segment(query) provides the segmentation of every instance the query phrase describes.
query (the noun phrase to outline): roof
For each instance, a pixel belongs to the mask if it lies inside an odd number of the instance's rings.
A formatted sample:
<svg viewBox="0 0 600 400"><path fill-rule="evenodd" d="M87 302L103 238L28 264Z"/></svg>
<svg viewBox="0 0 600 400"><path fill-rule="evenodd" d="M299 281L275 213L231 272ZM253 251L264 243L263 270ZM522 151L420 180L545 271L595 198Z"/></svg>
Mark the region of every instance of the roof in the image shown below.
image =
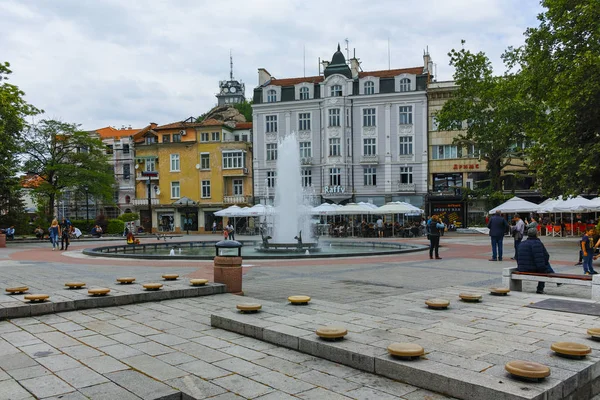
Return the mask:
<svg viewBox="0 0 600 400"><path fill-rule="evenodd" d="M117 129L113 127L109 126L108 127L97 129L94 131L99 135L101 139L105 139L109 138L116 137L132 136L139 131L139 128L131 129Z"/></svg>
<svg viewBox="0 0 600 400"><path fill-rule="evenodd" d="M369 76L383 78L391 78L403 74L412 74L419 75L423 74L424 67L413 67L411 68L397 69L385 70L373 71L359 72L359 78L367 77Z"/></svg>
<svg viewBox="0 0 600 400"><path fill-rule="evenodd" d="M192 127L198 127L202 126L203 123L193 122L189 122L177 121L179 122L175 122L155 127L155 128L152 129L156 131L159 130L176 129L180 129Z"/></svg>
<svg viewBox="0 0 600 400"><path fill-rule="evenodd" d="M201 122L199 126L220 126L224 125L224 122L213 118L211 118Z"/></svg>
<svg viewBox="0 0 600 400"><path fill-rule="evenodd" d="M252 129L253 125L253 123L251 122L237 122L235 128L236 129Z"/></svg>
<svg viewBox="0 0 600 400"><path fill-rule="evenodd" d="M324 80L324 76L310 76L312 77L290 78L278 79L274 78L269 81L268 85L283 86L292 86L297 84L306 82L307 83L318 83Z"/></svg>
<svg viewBox="0 0 600 400"><path fill-rule="evenodd" d="M24 188L37 188L44 180L43 178L38 175L29 174L21 177L20 180L21 186Z"/></svg>

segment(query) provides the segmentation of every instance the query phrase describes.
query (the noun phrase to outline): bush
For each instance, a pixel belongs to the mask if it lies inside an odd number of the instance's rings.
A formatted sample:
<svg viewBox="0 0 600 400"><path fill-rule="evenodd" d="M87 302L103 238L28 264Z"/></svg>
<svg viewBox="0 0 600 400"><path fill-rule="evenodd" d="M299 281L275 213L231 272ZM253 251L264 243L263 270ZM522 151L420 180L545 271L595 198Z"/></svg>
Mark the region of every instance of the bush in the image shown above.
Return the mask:
<svg viewBox="0 0 600 400"><path fill-rule="evenodd" d="M72 226L78 228L82 233L83 234L90 234L91 230L95 224L94 223L94 222L90 220L89 223L84 219L82 220L76 220L70 219Z"/></svg>
<svg viewBox="0 0 600 400"><path fill-rule="evenodd" d="M119 216L118 219L123 221L126 222L136 221L139 220L139 214L137 213L124 213Z"/></svg>
<svg viewBox="0 0 600 400"><path fill-rule="evenodd" d="M107 228L105 232L107 234L121 234L124 232L125 224L122 220L118 219L110 219L112 220L108 220L108 223Z"/></svg>

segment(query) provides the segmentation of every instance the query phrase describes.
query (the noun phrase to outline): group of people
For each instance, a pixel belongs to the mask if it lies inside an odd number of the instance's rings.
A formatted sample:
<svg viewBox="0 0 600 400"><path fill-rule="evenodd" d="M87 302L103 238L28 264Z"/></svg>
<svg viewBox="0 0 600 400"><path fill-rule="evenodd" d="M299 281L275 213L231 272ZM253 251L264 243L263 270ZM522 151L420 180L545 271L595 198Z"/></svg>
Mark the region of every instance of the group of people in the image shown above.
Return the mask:
<svg viewBox="0 0 600 400"><path fill-rule="evenodd" d="M7 228L2 230L0 230L0 233L2 233L6 235L6 239L9 240L14 240L15 236L15 229L14 225L12 225Z"/></svg>
<svg viewBox="0 0 600 400"><path fill-rule="evenodd" d="M70 243L70 235L75 233L75 229L68 218L63 218L60 224L57 219L53 219L53 220L48 230L53 249L54 252L58 247L58 242L60 237L60 250L67 250Z"/></svg>
<svg viewBox="0 0 600 400"><path fill-rule="evenodd" d="M224 229L223 230L224 239L229 240L235 240L235 229L231 223L232 222L228 222L228 223Z"/></svg>

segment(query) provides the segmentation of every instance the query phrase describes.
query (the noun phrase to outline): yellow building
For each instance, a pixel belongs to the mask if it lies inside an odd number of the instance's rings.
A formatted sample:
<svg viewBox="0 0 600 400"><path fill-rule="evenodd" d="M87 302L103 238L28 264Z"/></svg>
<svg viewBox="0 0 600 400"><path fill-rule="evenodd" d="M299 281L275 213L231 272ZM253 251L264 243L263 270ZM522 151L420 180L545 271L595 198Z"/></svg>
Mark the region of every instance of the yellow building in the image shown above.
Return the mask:
<svg viewBox="0 0 600 400"><path fill-rule="evenodd" d="M252 123L223 122L212 119L197 123L192 117L184 121L160 126L153 123L135 134L136 197L134 204L140 214L140 219L146 231L150 228L149 207L152 220L152 232L210 232L214 220L220 228L223 221L218 217L214 217L214 212L234 204L242 206L250 205L252 200Z"/></svg>

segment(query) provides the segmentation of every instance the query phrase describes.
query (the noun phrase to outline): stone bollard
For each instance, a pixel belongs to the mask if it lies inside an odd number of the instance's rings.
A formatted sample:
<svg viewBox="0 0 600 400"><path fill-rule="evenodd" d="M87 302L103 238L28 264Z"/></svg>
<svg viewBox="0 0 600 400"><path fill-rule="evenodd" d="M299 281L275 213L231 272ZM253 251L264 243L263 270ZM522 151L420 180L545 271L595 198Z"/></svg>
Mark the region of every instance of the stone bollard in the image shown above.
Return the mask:
<svg viewBox="0 0 600 400"><path fill-rule="evenodd" d="M242 286L242 262L241 251L242 243L231 240L224 240L215 244L216 251L216 255L214 259L214 282L225 284L227 287L227 292L230 293L243 295Z"/></svg>
<svg viewBox="0 0 600 400"><path fill-rule="evenodd" d="M6 235L4 234L0 234L0 248L5 248L6 246Z"/></svg>

